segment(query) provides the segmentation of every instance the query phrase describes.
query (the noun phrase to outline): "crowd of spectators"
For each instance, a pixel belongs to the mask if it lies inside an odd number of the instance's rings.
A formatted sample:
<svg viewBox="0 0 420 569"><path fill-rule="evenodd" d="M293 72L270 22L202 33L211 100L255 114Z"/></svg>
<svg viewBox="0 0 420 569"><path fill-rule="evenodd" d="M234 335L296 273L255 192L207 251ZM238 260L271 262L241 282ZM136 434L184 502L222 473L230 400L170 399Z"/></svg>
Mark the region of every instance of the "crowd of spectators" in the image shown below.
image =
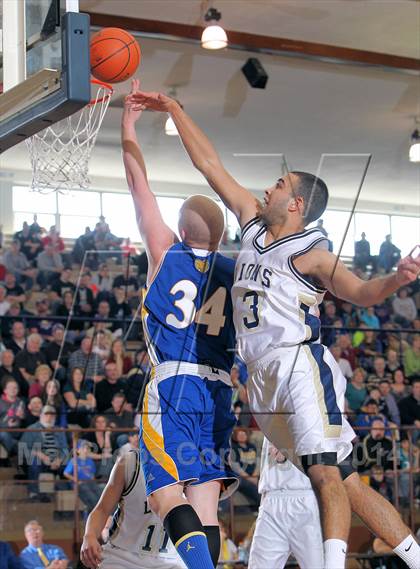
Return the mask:
<svg viewBox="0 0 420 569"><path fill-rule="evenodd" d="M39 492L38 480L41 473L54 474L59 484L74 484L74 460L79 463L81 497L89 511L97 498L99 486L91 481L108 478L115 452L136 444L135 411L150 368L138 317L141 290L148 264L127 239L123 242L112 234L105 219L101 217L93 232L88 228L76 241L72 251L67 249L55 226L45 233L35 219L32 224L25 223L10 245L0 252L0 430L0 443L12 461L19 448L24 449L21 475L29 478L29 499L47 501L48 497ZM394 453L397 448L399 498L404 505L409 497L408 469L418 469L418 445L420 437L420 288L417 282L404 288L382 305L362 309L328 295L322 307L322 342L328 346L348 382L346 394L346 412L358 435L356 459L360 472L387 497L394 497ZM231 371L234 392L232 406L239 428L233 439L233 467L241 476L240 491L255 509L258 505L258 449L250 436L257 425L250 412L246 383L247 374L244 365L237 361ZM399 250L386 237L379 257L371 257L365 234L355 247L354 271L364 278L390 271L399 258ZM76 456L71 459L71 439L63 432L50 432L52 426L90 428L91 432L84 434ZM138 341L137 351L127 351L127 339ZM416 496L420 498L418 480L415 476ZM114 271L109 271L112 258Z"/></svg>

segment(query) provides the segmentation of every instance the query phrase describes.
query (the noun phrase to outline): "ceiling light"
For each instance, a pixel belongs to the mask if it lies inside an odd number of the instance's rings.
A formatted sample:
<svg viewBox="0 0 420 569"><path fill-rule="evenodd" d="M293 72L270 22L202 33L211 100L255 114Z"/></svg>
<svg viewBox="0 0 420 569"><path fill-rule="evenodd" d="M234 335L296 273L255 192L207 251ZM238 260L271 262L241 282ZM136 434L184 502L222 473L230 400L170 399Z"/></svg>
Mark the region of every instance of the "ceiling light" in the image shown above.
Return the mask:
<svg viewBox="0 0 420 569"><path fill-rule="evenodd" d="M418 163L420 162L420 134L418 129L416 129L413 133L411 137L411 145L409 151L409 159L411 162Z"/></svg>
<svg viewBox="0 0 420 569"><path fill-rule="evenodd" d="M174 122L171 116L169 116L166 121L165 126L165 134L169 136L175 136L179 135L178 131Z"/></svg>
<svg viewBox="0 0 420 569"><path fill-rule="evenodd" d="M215 50L224 48L228 45L228 41L226 33L223 28L216 23L221 19L221 12L214 8L209 8L204 17L205 21L210 23L203 31L201 39L201 44L203 48L208 49Z"/></svg>

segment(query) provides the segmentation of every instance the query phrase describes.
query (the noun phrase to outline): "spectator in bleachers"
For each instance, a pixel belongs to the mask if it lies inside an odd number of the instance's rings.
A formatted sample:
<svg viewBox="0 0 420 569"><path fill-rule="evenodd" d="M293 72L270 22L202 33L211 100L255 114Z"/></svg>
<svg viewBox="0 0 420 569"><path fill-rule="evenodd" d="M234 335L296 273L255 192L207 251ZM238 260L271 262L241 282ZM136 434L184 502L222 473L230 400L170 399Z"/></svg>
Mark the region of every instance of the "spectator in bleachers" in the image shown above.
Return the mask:
<svg viewBox="0 0 420 569"><path fill-rule="evenodd" d="M7 341L11 338L12 334L12 327L15 322L21 322L23 316L31 314L22 309L18 303L12 303L7 313L6 312L7 319L5 318L0 319L0 325L1 335L4 340Z"/></svg>
<svg viewBox="0 0 420 569"><path fill-rule="evenodd" d="M53 281L51 285L51 289L56 295L58 299L63 299L64 293L68 291L73 294L76 288L74 284L71 279L72 271L68 268L64 268L61 272L59 277Z"/></svg>
<svg viewBox="0 0 420 569"><path fill-rule="evenodd" d="M403 436L401 440L399 451L399 469L400 471L398 477L399 495L402 507L408 507L410 502L410 476L409 471L413 468L414 486L414 495L416 495L416 486L418 485L419 473L419 448L415 445L411 445L411 453L410 450L410 442L408 436Z"/></svg>
<svg viewBox="0 0 420 569"><path fill-rule="evenodd" d="M36 369L34 375L34 381L30 384L28 397L32 397L36 396L41 397L45 389L47 382L51 379L52 375L52 371L50 367L46 364L40 364Z"/></svg>
<svg viewBox="0 0 420 569"><path fill-rule="evenodd" d="M27 397L29 389L29 385L35 381L35 371L38 366L46 363L46 359L44 355L40 350L42 342L42 337L38 334L30 334L27 339L26 347L16 355L14 364L15 370L19 372L18 379L21 393L23 397Z"/></svg>
<svg viewBox="0 0 420 569"><path fill-rule="evenodd" d="M26 524L24 529L25 535L28 545L24 548L20 554L20 560L25 569L40 569L46 567L49 569L67 569L69 561L63 550L58 546L44 543L43 529L37 520L32 520Z"/></svg>
<svg viewBox="0 0 420 569"><path fill-rule="evenodd" d="M402 370L398 368L393 374L393 382L391 385L391 390L398 404L400 400L409 395L411 391L410 390L409 383L406 379Z"/></svg>
<svg viewBox="0 0 420 569"><path fill-rule="evenodd" d="M12 351L7 349L0 353L0 384L5 376L12 376L16 381L18 377L18 373L14 368L14 355Z"/></svg>
<svg viewBox="0 0 420 569"><path fill-rule="evenodd" d="M4 279L4 285L6 289L8 301L12 304L15 303L19 303L20 307L23 308L23 304L26 300L26 297L24 289L17 282L15 275L11 272L7 272Z"/></svg>
<svg viewBox="0 0 420 569"><path fill-rule="evenodd" d="M3 256L3 262L8 272L14 274L17 283L25 286L27 290L30 290L33 286L36 275L36 271L30 266L29 262L25 256L20 250L20 243L18 240L14 240L11 244L10 248Z"/></svg>
<svg viewBox="0 0 420 569"><path fill-rule="evenodd" d="M378 264L379 268L384 270L388 274L392 269L398 262L401 258L401 251L392 243L390 234L385 236L385 241L381 244L378 259Z"/></svg>
<svg viewBox="0 0 420 569"><path fill-rule="evenodd" d="M232 468L234 472L240 476L238 491L248 498L251 505L255 507L259 505L260 499L258 491L258 478L259 472L257 452L256 446L249 442L248 436L248 432L246 428L239 427L234 432L232 444Z"/></svg>
<svg viewBox="0 0 420 569"><path fill-rule="evenodd" d="M382 467L385 473L393 468L392 455L393 445L392 440L385 435L385 425L383 420L376 418L374 418L371 424L369 435L364 439L362 447L363 457L363 462L361 468L362 471L370 470L371 467L375 465Z"/></svg>
<svg viewBox="0 0 420 569"><path fill-rule="evenodd" d="M373 419L379 417L379 406L378 402L374 398L368 398L361 407L360 412L357 416L353 424L356 428L356 433L360 439L363 439L368 433L372 423Z"/></svg>
<svg viewBox="0 0 420 569"><path fill-rule="evenodd" d="M38 222L37 214L34 214L33 217L33 221L29 228L31 236L32 235L41 235L45 229L40 226Z"/></svg>
<svg viewBox="0 0 420 569"><path fill-rule="evenodd" d="M105 328L105 323L101 322L97 322L94 326L88 329L85 336L93 339L93 344L92 353L97 354L100 358L104 366L108 359L110 352L113 338L111 330Z"/></svg>
<svg viewBox="0 0 420 569"><path fill-rule="evenodd" d="M232 562L238 561L238 549L234 542L230 539L227 526L223 521L219 521L220 539L220 553L218 562L217 567L223 569L229 569L233 566Z"/></svg>
<svg viewBox="0 0 420 569"><path fill-rule="evenodd" d="M56 315L63 317L70 320L67 327L67 331L66 338L69 342L73 343L77 340L82 337L84 325L83 322L74 320L71 316L79 316L80 314L76 305L73 309L73 292L68 291L63 294L63 303L58 306L56 310Z"/></svg>
<svg viewBox="0 0 420 569"><path fill-rule="evenodd" d="M65 380L66 370L69 358L74 349L71 343L64 341L64 333L65 327L61 324L55 324L52 329L52 336L51 340L43 350L47 360L48 365L55 371L55 376L62 382Z"/></svg>
<svg viewBox="0 0 420 569"><path fill-rule="evenodd" d="M113 292L114 294L111 300L111 313L113 318L120 320L129 319L131 316L131 309L125 295L125 289L121 287L119 288L114 288ZM115 322L112 329L114 332L120 329L128 328L128 323L120 322Z"/></svg>
<svg viewBox="0 0 420 569"><path fill-rule="evenodd" d="M119 375L116 363L110 362L105 365L105 378L100 381L96 384L94 393L96 398L98 412L102 413L111 407L112 398L116 393L123 392L125 393L125 389L126 385L124 380Z"/></svg>
<svg viewBox="0 0 420 569"><path fill-rule="evenodd" d="M322 326L333 326L333 325L337 318L336 309L335 303L331 301L326 301L324 307L324 313L320 318ZM322 341L324 345L330 346L334 341L335 334L333 330L329 329L324 329L322 333Z"/></svg>
<svg viewBox="0 0 420 569"><path fill-rule="evenodd" d="M19 352L25 348L26 340L26 330L24 325L21 321L13 322L11 329L11 337L5 341L5 346L12 351L15 356Z"/></svg>
<svg viewBox="0 0 420 569"><path fill-rule="evenodd" d="M63 432L53 432L49 430L55 426L56 416L56 411L54 407L47 405L42 408L42 410L39 422L33 424L30 428L37 429L33 432L24 432L20 441L20 445L24 451L24 455L27 462L29 480L34 481L29 483L29 498L33 501L44 500L49 501L48 497L40 496L37 481L42 471L58 475L63 467L63 463L66 459L68 451L66 436Z"/></svg>
<svg viewBox="0 0 420 569"><path fill-rule="evenodd" d="M392 489L392 481L388 478L385 477L385 473L383 467L378 465L373 465L370 471L369 485L386 499L392 501L393 496Z"/></svg>
<svg viewBox="0 0 420 569"><path fill-rule="evenodd" d="M63 269L63 262L60 253L56 252L52 246L46 246L42 252L38 254L36 261L38 270L37 282L42 290L53 283L61 273Z"/></svg>
<svg viewBox="0 0 420 569"><path fill-rule="evenodd" d="M136 352L134 365L127 375L126 384L126 394L127 402L132 404L133 409L137 409L144 384L148 381L150 370L150 363L145 345L143 343L140 348Z"/></svg>
<svg viewBox="0 0 420 569"><path fill-rule="evenodd" d="M368 264L372 262L372 259L370 251L370 244L366 238L366 235L363 231L361 235L361 240L355 242L354 249L354 267L360 269L365 272Z"/></svg>
<svg viewBox="0 0 420 569"><path fill-rule="evenodd" d="M417 441L420 433L420 379L415 379L412 384L412 393L406 397L400 400L399 405L398 403L401 419L401 425L406 426L415 426L417 431L414 431L414 441Z"/></svg>
<svg viewBox="0 0 420 569"><path fill-rule="evenodd" d="M382 345L377 337L376 333L370 330L363 330L364 338L358 347L359 363L364 369L368 371L372 371L374 366L374 359L382 354Z"/></svg>
<svg viewBox="0 0 420 569"><path fill-rule="evenodd" d="M351 381L347 385L345 396L349 406L350 410L354 413L359 413L362 406L368 394L365 383L365 379L366 375L363 369L359 367L354 370Z"/></svg>
<svg viewBox="0 0 420 569"><path fill-rule="evenodd" d="M103 300L98 303L97 310L95 316L95 318L100 319L106 319L111 318L111 309L110 304L107 300ZM103 328L110 329L111 329L113 325L112 322L104 322L103 324Z"/></svg>
<svg viewBox="0 0 420 569"><path fill-rule="evenodd" d="M46 249L51 246L55 253L62 253L65 249L65 245L63 240L60 236L59 232L53 224L50 229L47 235L42 238L42 243L44 248Z"/></svg>
<svg viewBox="0 0 420 569"><path fill-rule="evenodd" d="M386 353L386 370L387 372L392 374L399 369L403 369L402 368L398 355L398 353L394 350L392 349L388 349Z"/></svg>
<svg viewBox="0 0 420 569"><path fill-rule="evenodd" d="M369 308L361 309L360 312L360 323L366 325L367 328L372 328L376 329L380 327L380 323L378 318L375 313L375 308L373 307L367 307Z"/></svg>
<svg viewBox="0 0 420 569"><path fill-rule="evenodd" d="M43 339L49 341L52 337L52 330L54 325L54 321L47 318L51 315L49 307L49 302L47 297L37 298L35 305L36 311L34 314L36 318L29 319L27 325L30 333L36 333L40 334Z"/></svg>
<svg viewBox="0 0 420 569"><path fill-rule="evenodd" d="M79 314L85 316L89 316L93 313L94 301L94 295L92 291L90 286L91 276L90 272L84 272L80 280L80 284L76 294L75 306L77 307Z"/></svg>
<svg viewBox="0 0 420 569"><path fill-rule="evenodd" d="M133 362L131 358L125 351L124 343L121 339L117 338L112 342L111 351L107 363L112 362L116 363L119 376L126 376L130 370L133 366Z"/></svg>
<svg viewBox="0 0 420 569"><path fill-rule="evenodd" d="M11 547L8 543L4 541L0 541L0 567L3 569L24 569L19 558L16 556Z"/></svg>
<svg viewBox="0 0 420 569"><path fill-rule="evenodd" d="M9 428L13 429L21 427L25 414L25 405L22 399L18 398L19 388L18 384L14 378L6 376L3 380L2 387L2 393L0 401L0 428ZM7 450L9 454L13 452L21 433L17 433L6 431L0 431L0 443Z"/></svg>
<svg viewBox="0 0 420 569"><path fill-rule="evenodd" d="M109 422L106 416L99 414L93 418L90 427L96 429L94 432L86 433L84 438L90 442L92 446L92 451L89 455L95 460L97 476L101 478L107 478L112 470L113 462L112 455L114 450L111 432L109 429Z"/></svg>
<svg viewBox="0 0 420 569"><path fill-rule="evenodd" d="M0 317L5 315L8 311L12 303L8 300L7 295L7 290L5 286L0 284Z"/></svg>
<svg viewBox="0 0 420 569"><path fill-rule="evenodd" d="M37 256L42 250L43 246L41 241L38 235L31 232L28 224L25 220L21 231L15 233L14 239L19 241L21 246L21 251L25 256L32 266L36 266L34 262Z"/></svg>
<svg viewBox="0 0 420 569"><path fill-rule="evenodd" d="M406 377L409 379L420 378L420 334L415 334L412 338L412 344L406 348L403 354L404 369Z"/></svg>
<svg viewBox="0 0 420 569"><path fill-rule="evenodd" d="M337 341L338 346L341 348L341 357L349 362L352 369L355 369L357 356L356 355L356 350L352 347L350 333L343 333L338 336Z"/></svg>
<svg viewBox="0 0 420 569"><path fill-rule="evenodd" d="M410 327L417 316L417 309L415 303L413 299L409 294L408 289L404 287L398 290L392 302L392 306L394 314L393 318L395 322L404 328Z"/></svg>
<svg viewBox="0 0 420 569"><path fill-rule="evenodd" d="M330 350L340 369L343 374L347 379L351 379L353 372L351 367L349 361L341 357L341 347L337 344L333 344L335 345L330 346Z"/></svg>
<svg viewBox="0 0 420 569"><path fill-rule="evenodd" d="M404 352L409 346L406 340L405 340L398 334L392 333L393 328L386 327L386 331L383 333L384 337L384 344L387 349L392 349L396 351L400 359L402 359Z"/></svg>
<svg viewBox="0 0 420 569"><path fill-rule="evenodd" d="M125 393L123 392L118 392L113 395L111 403L111 407L106 410L104 414L107 416L110 426L114 428L127 428L127 433L122 432L114 433L113 437L115 441L115 446L119 448L128 442L128 432L134 427L133 412L126 410L127 403ZM129 405L130 409L131 405Z"/></svg>
<svg viewBox="0 0 420 569"><path fill-rule="evenodd" d="M112 285L113 289L123 289L124 293L127 297L129 299L137 295L139 288L138 282L136 274L136 269L133 265L129 265L126 270L124 274L120 274L115 277Z"/></svg>
<svg viewBox="0 0 420 569"><path fill-rule="evenodd" d="M113 279L110 275L109 268L106 263L102 263L99 267L98 271L92 278L92 284L96 285L98 290L98 294L97 301L105 300L109 300L112 294L113 283Z"/></svg>
<svg viewBox="0 0 420 569"><path fill-rule="evenodd" d="M67 427L67 416L64 402L62 396L60 392L60 386L59 382L55 379L50 379L45 385L41 398L43 405L47 405L55 408L56 412L56 421L55 425L58 427Z"/></svg>
<svg viewBox="0 0 420 569"><path fill-rule="evenodd" d="M24 421L25 427L29 427L40 420L43 405L41 398L37 396L34 396L30 398L28 403Z"/></svg>
<svg viewBox="0 0 420 569"><path fill-rule="evenodd" d="M91 421L91 417L96 408L96 400L92 393L85 389L83 385L83 370L77 367L72 369L70 379L67 385L64 386L63 391L63 396L68 408L68 412L67 419L69 424L76 424L83 428L88 428Z"/></svg>
<svg viewBox="0 0 420 569"><path fill-rule="evenodd" d="M371 389L378 386L381 380L391 380L391 375L387 372L385 358L379 356L374 358L373 365L373 369L371 374L367 377L368 388Z"/></svg>
<svg viewBox="0 0 420 569"><path fill-rule="evenodd" d="M104 374L104 370L102 362L99 356L92 352L92 339L87 337L82 340L80 348L71 354L69 358L69 373L75 367L83 369L85 374L85 380L96 383L102 381Z"/></svg>
<svg viewBox="0 0 420 569"><path fill-rule="evenodd" d="M381 380L378 387L381 395L381 398L384 404L380 407L380 411L388 420L396 426L400 426L401 422L399 409L395 398L391 391L391 385L390 381L386 380Z"/></svg>
<svg viewBox="0 0 420 569"><path fill-rule="evenodd" d="M139 447L139 434L138 430L133 430L128 433L128 439L127 443L126 443L119 448L118 452L118 456L120 456L124 455L132 450L138 451L137 450Z"/></svg>
<svg viewBox="0 0 420 569"><path fill-rule="evenodd" d="M86 440L80 439L77 445L77 456L74 456L67 464L64 470L64 477L73 482L73 487L76 482L75 469L75 463L77 463L77 478L79 482L78 486L78 490L80 498L87 508L88 514L95 507L101 495L103 487L95 481L96 471L96 466L94 460L89 456L90 448L90 443Z"/></svg>

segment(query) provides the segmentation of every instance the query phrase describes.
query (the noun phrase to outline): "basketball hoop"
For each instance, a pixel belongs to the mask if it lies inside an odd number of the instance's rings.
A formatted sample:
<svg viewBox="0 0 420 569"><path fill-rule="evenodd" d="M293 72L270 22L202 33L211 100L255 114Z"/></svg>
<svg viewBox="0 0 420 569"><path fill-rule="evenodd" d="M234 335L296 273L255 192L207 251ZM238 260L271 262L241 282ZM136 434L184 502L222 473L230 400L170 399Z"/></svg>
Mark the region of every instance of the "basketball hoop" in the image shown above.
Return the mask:
<svg viewBox="0 0 420 569"><path fill-rule="evenodd" d="M97 135L108 107L113 91L112 86L96 79L91 79L92 89L96 89L96 95L87 106L75 114L49 127L26 140L27 145L30 155L33 173L31 186L33 190L42 193L47 193L55 191L69 191L73 189L87 189L90 184L88 173L89 160L96 141Z"/></svg>

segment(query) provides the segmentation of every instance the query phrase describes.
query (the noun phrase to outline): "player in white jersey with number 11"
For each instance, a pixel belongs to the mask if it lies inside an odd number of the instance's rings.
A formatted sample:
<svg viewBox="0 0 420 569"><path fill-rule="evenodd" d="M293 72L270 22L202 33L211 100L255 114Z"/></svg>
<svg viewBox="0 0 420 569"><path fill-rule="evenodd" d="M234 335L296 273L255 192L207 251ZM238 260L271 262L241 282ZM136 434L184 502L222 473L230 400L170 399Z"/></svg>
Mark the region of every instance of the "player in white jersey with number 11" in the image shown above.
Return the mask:
<svg viewBox="0 0 420 569"><path fill-rule="evenodd" d="M346 381L329 350L318 342L320 328L318 307L326 290L356 305L371 306L382 302L400 287L415 280L420 271L420 257L409 256L399 262L396 274L363 282L351 272L327 249L324 236L317 230L305 230L306 226L320 217L327 206L328 192L326 185L320 178L305 172L292 172L276 181L265 193L264 205L259 204L253 195L236 181L225 169L212 144L176 101L160 93L138 92L132 95L132 103L152 109L170 113L190 158L225 204L236 216L242 229L242 245L237 261L233 293L234 319L239 350L250 372L248 383L251 409L263 432L277 448L289 448L289 440L308 475L319 501L323 532L326 569L344 569L352 509L413 569L420 567L420 548L396 511L388 502L360 481L349 460L342 462L351 452L350 441L354 434L343 414Z"/></svg>

